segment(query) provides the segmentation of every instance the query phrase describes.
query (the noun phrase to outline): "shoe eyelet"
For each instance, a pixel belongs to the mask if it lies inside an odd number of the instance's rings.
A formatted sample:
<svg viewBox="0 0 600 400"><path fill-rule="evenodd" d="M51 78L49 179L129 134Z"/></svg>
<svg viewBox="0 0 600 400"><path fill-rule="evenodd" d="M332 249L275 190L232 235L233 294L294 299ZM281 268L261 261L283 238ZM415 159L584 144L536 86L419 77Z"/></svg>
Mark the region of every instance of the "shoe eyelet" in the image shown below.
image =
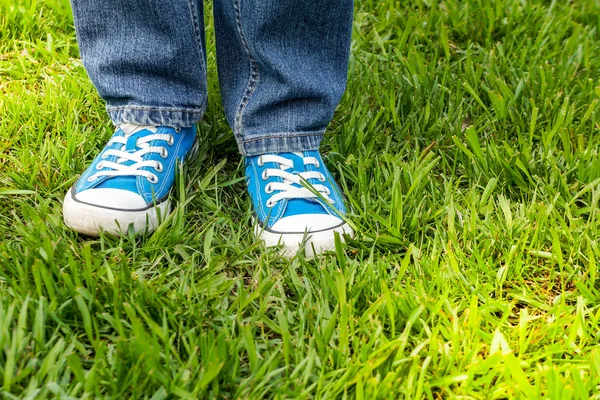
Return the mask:
<svg viewBox="0 0 600 400"><path fill-rule="evenodd" d="M97 177L99 176L93 175L87 178L87 182L93 182L97 180L99 178Z"/></svg>
<svg viewBox="0 0 600 400"><path fill-rule="evenodd" d="M320 163L317 159L315 166L318 170L320 167Z"/></svg>
<svg viewBox="0 0 600 400"><path fill-rule="evenodd" d="M271 202L271 199L268 199L266 203L266 205L268 208L272 208L275 204L272 200Z"/></svg>
<svg viewBox="0 0 600 400"><path fill-rule="evenodd" d="M102 162L98 162L96 165L96 169L99 170L101 170L103 168L103 164Z"/></svg>
<svg viewBox="0 0 600 400"><path fill-rule="evenodd" d="M101 159L107 159L108 157L109 156L105 153L104 152L101 156Z"/></svg>
<svg viewBox="0 0 600 400"><path fill-rule="evenodd" d="M274 190L273 190L270 182L265 188L265 192L268 194L273 193Z"/></svg>
<svg viewBox="0 0 600 400"><path fill-rule="evenodd" d="M260 168L261 167L265 164L264 163L262 156L259 156L258 161L257 159L257 164Z"/></svg>
<svg viewBox="0 0 600 400"><path fill-rule="evenodd" d="M166 159L168 156L168 152L166 148L162 147L162 149L160 155L163 159Z"/></svg>
<svg viewBox="0 0 600 400"><path fill-rule="evenodd" d="M171 146L174 144L174 139L173 135L169 135L168 145Z"/></svg>
<svg viewBox="0 0 600 400"><path fill-rule="evenodd" d="M267 180L269 177L268 172L267 174L267 170L264 170L261 177L262 177L263 180Z"/></svg>
<svg viewBox="0 0 600 400"><path fill-rule="evenodd" d="M151 176L147 177L147 179L150 183L155 184L158 182L158 177L156 175L152 174Z"/></svg>
<svg viewBox="0 0 600 400"><path fill-rule="evenodd" d="M325 193L328 197L331 193L331 190L329 188L325 187L326 191L325 189Z"/></svg>
<svg viewBox="0 0 600 400"><path fill-rule="evenodd" d="M321 182L326 182L326 179L324 175L322 175L317 179Z"/></svg>
<svg viewBox="0 0 600 400"><path fill-rule="evenodd" d="M155 171L160 173L163 172L163 167L162 163L158 162L157 162L154 167Z"/></svg>

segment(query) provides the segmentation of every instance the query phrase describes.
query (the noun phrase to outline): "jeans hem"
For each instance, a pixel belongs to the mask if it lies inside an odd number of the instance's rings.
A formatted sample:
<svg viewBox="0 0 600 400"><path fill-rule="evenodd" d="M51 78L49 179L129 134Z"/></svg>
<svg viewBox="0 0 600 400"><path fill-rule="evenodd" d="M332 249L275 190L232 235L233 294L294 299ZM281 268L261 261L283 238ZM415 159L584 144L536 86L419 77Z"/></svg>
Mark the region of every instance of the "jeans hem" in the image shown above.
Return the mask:
<svg viewBox="0 0 600 400"><path fill-rule="evenodd" d="M244 156L252 156L270 153L295 152L299 152L318 149L324 135L324 131L316 131L312 132L289 132L271 133L265 134L255 138L238 141L240 153Z"/></svg>
<svg viewBox="0 0 600 400"><path fill-rule="evenodd" d="M205 108L187 108L165 107L154 107L133 105L123 106L124 107L107 106L107 110L112 122L116 125L127 123L141 125L164 126L179 128L191 127L200 121L204 113Z"/></svg>

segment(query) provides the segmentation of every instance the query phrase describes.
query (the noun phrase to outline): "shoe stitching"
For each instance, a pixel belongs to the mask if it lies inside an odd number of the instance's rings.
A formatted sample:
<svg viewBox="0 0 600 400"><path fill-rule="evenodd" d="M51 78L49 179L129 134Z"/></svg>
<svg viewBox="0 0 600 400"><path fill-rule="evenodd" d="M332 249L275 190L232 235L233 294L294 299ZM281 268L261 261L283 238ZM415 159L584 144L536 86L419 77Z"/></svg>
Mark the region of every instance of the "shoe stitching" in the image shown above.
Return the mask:
<svg viewBox="0 0 600 400"><path fill-rule="evenodd" d="M261 186L259 180L259 175L255 165L254 160L250 161L250 165L255 179L254 185L258 200L258 204L260 209L259 211L261 214L262 220L265 221L266 219L266 215L265 213L263 204ZM259 158L255 158L256 161Z"/></svg>
<svg viewBox="0 0 600 400"><path fill-rule="evenodd" d="M144 188L145 185L141 183L144 178L140 176L137 180L138 191L143 193L145 202L151 202L153 199L152 189L151 185L147 185L148 189L147 192ZM163 175L162 183L154 192L155 194L160 193L165 187L169 176L172 170L174 170L174 165L177 163L170 159L168 166ZM180 136L175 149L173 149L174 152L172 157L175 157L175 161L177 158L176 154L179 154L179 150L184 139L182 136ZM152 145L156 144L157 140L151 142L151 146ZM180 135L184 135L181 132Z"/></svg>
<svg viewBox="0 0 600 400"><path fill-rule="evenodd" d="M336 184L331 173L328 169L323 162L323 166L328 184L332 192L333 198L336 204L328 206L332 208L336 208L338 212L344 214L345 212L342 198L341 198ZM329 214L339 217L334 210L334 214Z"/></svg>
<svg viewBox="0 0 600 400"><path fill-rule="evenodd" d="M275 215L271 215L271 218L273 218L274 223L280 219L283 215L285 212L289 203L289 199L282 199L282 200L278 202L277 210L278 210ZM283 178L279 177L275 177L278 183L279 182L284 182Z"/></svg>
<svg viewBox="0 0 600 400"><path fill-rule="evenodd" d="M328 214L339 218L339 215L335 212L334 208L342 214L344 214L343 203L335 186L333 178L322 158L320 152L316 151L311 155L316 157L320 164L320 168L317 168L312 165L308 166L310 170L321 172L325 176L326 180L327 187L331 190L331 194L335 203L336 204L325 204L321 199L316 200L323 206L325 210ZM312 151L309 153L313 153Z"/></svg>
<svg viewBox="0 0 600 400"><path fill-rule="evenodd" d="M178 156L183 145L184 137L185 133L181 132L179 134L180 136L176 146L173 154L174 160L172 159L169 165L168 170L164 173L164 177L170 176L171 170L174 175L177 167L177 162L179 158ZM163 179L163 182L159 190L159 192L165 189L166 185L167 179ZM191 152L191 147L190 150Z"/></svg>

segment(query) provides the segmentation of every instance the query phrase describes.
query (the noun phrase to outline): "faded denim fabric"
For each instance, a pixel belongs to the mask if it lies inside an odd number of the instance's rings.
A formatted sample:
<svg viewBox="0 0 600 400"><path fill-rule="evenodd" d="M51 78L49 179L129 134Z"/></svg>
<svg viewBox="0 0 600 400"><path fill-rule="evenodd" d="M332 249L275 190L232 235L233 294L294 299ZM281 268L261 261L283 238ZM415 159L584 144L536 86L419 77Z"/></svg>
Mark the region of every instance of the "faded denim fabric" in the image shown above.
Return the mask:
<svg viewBox="0 0 600 400"><path fill-rule="evenodd" d="M317 149L346 86L353 8L353 0L213 0L217 42L217 58L220 87L225 113L238 142L241 153L249 156L266 153L295 152ZM207 98L206 67L202 0L71 0L82 60L91 79L106 103L109 114L115 124L130 123L145 125L188 127L199 121L204 113Z"/></svg>

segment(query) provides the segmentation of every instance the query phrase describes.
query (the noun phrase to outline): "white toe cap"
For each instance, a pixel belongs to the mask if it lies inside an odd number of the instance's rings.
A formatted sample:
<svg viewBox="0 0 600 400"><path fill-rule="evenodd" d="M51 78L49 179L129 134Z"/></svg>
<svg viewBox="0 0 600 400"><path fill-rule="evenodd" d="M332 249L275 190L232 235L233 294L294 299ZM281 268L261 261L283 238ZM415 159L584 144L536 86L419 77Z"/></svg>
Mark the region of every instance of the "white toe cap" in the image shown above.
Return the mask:
<svg viewBox="0 0 600 400"><path fill-rule="evenodd" d="M75 197L78 201L97 206L102 207L124 210L136 210L145 208L147 205L146 201L138 194L126 190L106 188L92 188L76 194Z"/></svg>
<svg viewBox="0 0 600 400"><path fill-rule="evenodd" d="M326 214L302 214L280 218L270 229L271 231L283 233L294 233L315 232L327 230L332 230L344 223L341 219L335 216Z"/></svg>

